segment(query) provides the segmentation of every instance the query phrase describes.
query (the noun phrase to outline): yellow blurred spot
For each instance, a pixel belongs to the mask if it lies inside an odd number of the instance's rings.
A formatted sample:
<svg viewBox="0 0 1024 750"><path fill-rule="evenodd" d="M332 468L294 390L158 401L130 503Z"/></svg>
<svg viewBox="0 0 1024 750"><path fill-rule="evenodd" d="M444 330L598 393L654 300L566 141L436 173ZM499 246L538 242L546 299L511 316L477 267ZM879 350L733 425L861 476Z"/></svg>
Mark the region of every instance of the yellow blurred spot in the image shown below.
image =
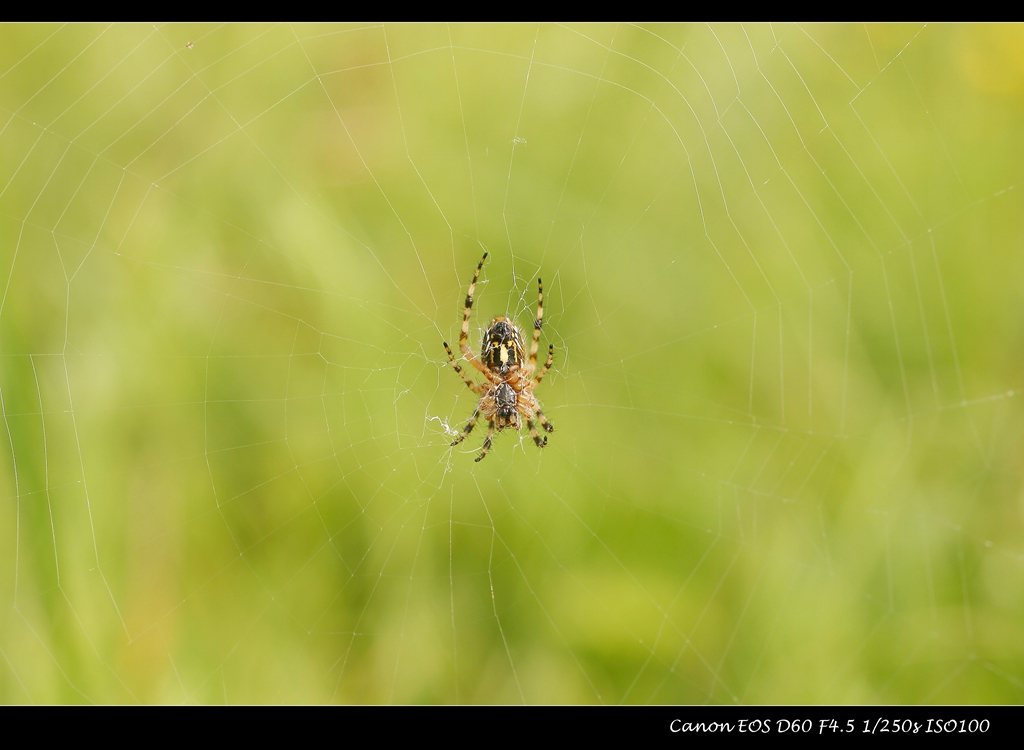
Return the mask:
<svg viewBox="0 0 1024 750"><path fill-rule="evenodd" d="M1016 94L1024 90L1024 26L1016 24L994 24L967 28L960 50L960 65L966 78L979 90L987 93L999 95Z"/></svg>

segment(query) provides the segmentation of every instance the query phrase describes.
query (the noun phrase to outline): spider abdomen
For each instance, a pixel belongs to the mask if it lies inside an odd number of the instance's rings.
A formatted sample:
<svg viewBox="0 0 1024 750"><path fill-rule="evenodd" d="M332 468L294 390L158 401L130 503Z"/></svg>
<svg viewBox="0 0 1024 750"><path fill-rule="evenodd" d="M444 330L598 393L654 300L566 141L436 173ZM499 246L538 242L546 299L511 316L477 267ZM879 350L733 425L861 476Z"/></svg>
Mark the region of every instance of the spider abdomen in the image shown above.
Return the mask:
<svg viewBox="0 0 1024 750"><path fill-rule="evenodd" d="M524 346L521 332L516 325L504 317L498 317L493 320L484 335L481 352L485 366L493 371L502 375L507 375L513 367L522 366L524 358Z"/></svg>

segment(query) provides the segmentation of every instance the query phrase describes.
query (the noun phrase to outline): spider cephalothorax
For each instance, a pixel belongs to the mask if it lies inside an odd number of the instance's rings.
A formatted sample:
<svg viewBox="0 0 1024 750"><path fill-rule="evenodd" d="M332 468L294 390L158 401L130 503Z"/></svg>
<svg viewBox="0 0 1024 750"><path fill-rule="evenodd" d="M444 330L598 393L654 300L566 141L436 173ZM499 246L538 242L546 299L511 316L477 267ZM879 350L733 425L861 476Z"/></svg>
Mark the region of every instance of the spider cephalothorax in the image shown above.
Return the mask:
<svg viewBox="0 0 1024 750"><path fill-rule="evenodd" d="M523 417L536 445L542 449L547 443L547 436L541 437L534 423L535 417L546 432L553 432L553 427L543 413L533 391L553 364L553 345L549 345L548 357L544 365L537 372L537 356L543 317L543 284L538 278L538 306L528 361L524 353L524 338L519 328L508 317L498 317L492 320L484 334L480 356L476 357L468 345L469 323L475 287L488 253L485 253L478 264L467 294L460 337L460 348L466 360L484 375L487 380L475 384L464 372L456 361L449 345L444 343L451 364L469 388L480 396L477 406L467 425L452 445L458 444L468 436L481 414L488 423L488 430L481 454L474 460L479 461L486 456L491 446L494 433L509 428L520 429Z"/></svg>

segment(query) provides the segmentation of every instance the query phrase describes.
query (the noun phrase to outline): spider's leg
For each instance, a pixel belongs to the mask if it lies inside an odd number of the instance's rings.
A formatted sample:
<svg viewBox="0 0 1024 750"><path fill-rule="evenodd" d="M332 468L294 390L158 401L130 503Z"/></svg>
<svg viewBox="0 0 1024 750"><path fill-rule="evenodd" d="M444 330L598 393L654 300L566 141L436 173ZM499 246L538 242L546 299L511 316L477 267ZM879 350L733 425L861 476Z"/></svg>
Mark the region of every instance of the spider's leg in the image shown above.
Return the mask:
<svg viewBox="0 0 1024 750"><path fill-rule="evenodd" d="M546 446L547 442L547 435L541 438L532 420L533 419L527 419L527 424L531 436L538 448L542 448Z"/></svg>
<svg viewBox="0 0 1024 750"><path fill-rule="evenodd" d="M464 440L470 433L476 424L480 411L480 406L478 405L466 426L457 438L449 445L455 446Z"/></svg>
<svg viewBox="0 0 1024 750"><path fill-rule="evenodd" d="M543 295L542 280L538 277L538 305L537 314L534 323L534 328L533 337L530 349L530 356L529 361L531 365L536 365L539 346L539 341L543 320Z"/></svg>
<svg viewBox="0 0 1024 750"><path fill-rule="evenodd" d="M546 374L553 363L553 345L549 345L549 350L547 360L533 380L533 385L536 386Z"/></svg>
<svg viewBox="0 0 1024 750"><path fill-rule="evenodd" d="M543 413L539 407L536 410L536 415L544 430L549 433L553 432L554 428Z"/></svg>
<svg viewBox="0 0 1024 750"><path fill-rule="evenodd" d="M450 348L446 342L443 342L444 347L448 355L448 357L454 369L472 391L479 393L483 385L474 383L463 371L456 361Z"/></svg>
<svg viewBox="0 0 1024 750"><path fill-rule="evenodd" d="M474 355L467 342L469 333L469 324L474 297L475 287L482 269L483 264L488 256L488 252L485 252L478 264L472 280L465 300L464 317L461 329L459 343L461 351L467 360L481 372L485 372L485 368L478 358Z"/></svg>
<svg viewBox="0 0 1024 750"><path fill-rule="evenodd" d="M487 454L490 449L492 443L492 439L496 429L494 421L490 421L488 431L483 444L483 448L481 454L474 460L477 462L481 461Z"/></svg>

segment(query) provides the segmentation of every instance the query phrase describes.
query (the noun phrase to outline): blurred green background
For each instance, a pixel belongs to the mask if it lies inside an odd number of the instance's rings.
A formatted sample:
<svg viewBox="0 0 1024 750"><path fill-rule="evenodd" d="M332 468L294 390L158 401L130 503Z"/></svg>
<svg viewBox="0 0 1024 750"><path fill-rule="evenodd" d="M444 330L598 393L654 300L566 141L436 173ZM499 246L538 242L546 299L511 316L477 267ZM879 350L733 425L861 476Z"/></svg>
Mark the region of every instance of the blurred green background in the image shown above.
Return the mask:
<svg viewBox="0 0 1024 750"><path fill-rule="evenodd" d="M1024 261L1024 27L1009 25L605 25L1 25L0 35L0 699L6 702L737 703L1016 703L1024 699L1024 541L1021 266ZM530 329L540 275L547 295L542 346L555 345L555 368L536 392L556 429L542 454L525 435L503 433L480 464L483 428L450 449L476 402L451 369L440 342L457 342L466 288L484 248L491 254L477 287L471 346L492 316L509 313Z"/></svg>

